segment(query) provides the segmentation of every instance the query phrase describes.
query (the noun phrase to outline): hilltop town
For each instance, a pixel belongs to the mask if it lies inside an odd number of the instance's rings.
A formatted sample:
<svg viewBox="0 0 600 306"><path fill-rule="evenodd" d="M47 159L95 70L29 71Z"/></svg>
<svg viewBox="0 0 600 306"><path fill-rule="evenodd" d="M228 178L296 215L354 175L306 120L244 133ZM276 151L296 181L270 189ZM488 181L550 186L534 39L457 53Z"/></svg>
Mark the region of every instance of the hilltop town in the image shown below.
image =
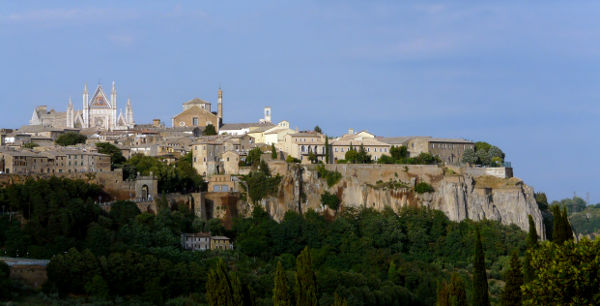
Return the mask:
<svg viewBox="0 0 600 306"><path fill-rule="evenodd" d="M297 161L304 164L319 162L328 163L345 162L348 150L363 150L370 156L372 163L377 163L385 155L390 156L391 147L405 147L409 157L416 157L423 153L438 157L442 163L456 165L463 164L463 152L476 149L474 142L464 139L454 139L400 135L375 135L365 130L360 131L351 129L345 134L338 137L327 135L318 128L306 130L291 129L290 120L273 121L272 107L264 107L264 117L257 121L248 123L229 122L224 115L223 90L218 90L216 112L211 102L196 97L182 104L182 112L172 115L172 122L167 124L156 119L149 123L136 123L134 119L134 109L131 99L127 100L125 115L118 110L116 85L113 81L110 97L100 84L90 97L86 84L83 90L83 110L75 110L72 99L68 99L67 112L60 112L43 105L36 107L28 124L16 130L4 128L0 132L1 149L0 172L8 174L53 174L87 172L106 172L111 170L106 155L99 154L95 144L106 142L118 147L125 158L138 154L160 158L169 163L193 151L194 168L205 177L221 174L241 175L238 163L244 161L252 149L258 147L267 152L274 148L279 159ZM56 142L60 135L75 133L85 136L85 140L74 145L60 146ZM496 164L501 167L503 160L499 159Z"/></svg>

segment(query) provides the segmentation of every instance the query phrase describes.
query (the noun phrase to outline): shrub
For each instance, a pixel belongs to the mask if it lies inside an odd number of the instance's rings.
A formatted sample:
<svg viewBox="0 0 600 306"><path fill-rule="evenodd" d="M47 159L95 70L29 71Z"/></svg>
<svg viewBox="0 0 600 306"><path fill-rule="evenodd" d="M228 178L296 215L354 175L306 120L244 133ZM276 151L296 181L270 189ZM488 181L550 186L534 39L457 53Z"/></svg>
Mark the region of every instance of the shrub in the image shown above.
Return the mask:
<svg viewBox="0 0 600 306"><path fill-rule="evenodd" d="M321 196L321 203L326 206L327 206L332 209L337 211L339 207L341 201L340 200L337 196L336 194L333 194L326 191Z"/></svg>
<svg viewBox="0 0 600 306"><path fill-rule="evenodd" d="M434 192L434 188L432 186L425 182L421 182L417 184L416 184L414 188L415 192L419 193L420 194L432 192Z"/></svg>
<svg viewBox="0 0 600 306"><path fill-rule="evenodd" d="M72 132L68 132L61 135L56 139L55 143L62 146L68 146L86 142L87 137L78 133Z"/></svg>
<svg viewBox="0 0 600 306"><path fill-rule="evenodd" d="M286 162L289 163L300 163L300 160L291 156L292 155L288 155L286 158Z"/></svg>
<svg viewBox="0 0 600 306"><path fill-rule="evenodd" d="M341 173L337 171L330 171L326 169L323 165L320 165L317 169L319 178L323 178L326 180L328 187L330 187L336 184L342 177Z"/></svg>

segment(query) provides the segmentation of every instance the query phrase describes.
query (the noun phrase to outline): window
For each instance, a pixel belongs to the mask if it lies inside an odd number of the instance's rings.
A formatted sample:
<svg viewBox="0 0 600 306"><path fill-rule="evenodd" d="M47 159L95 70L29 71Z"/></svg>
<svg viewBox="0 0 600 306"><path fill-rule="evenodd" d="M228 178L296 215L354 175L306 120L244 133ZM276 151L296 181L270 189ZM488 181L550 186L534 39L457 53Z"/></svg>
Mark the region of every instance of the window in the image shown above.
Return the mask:
<svg viewBox="0 0 600 306"><path fill-rule="evenodd" d="M338 152L338 148L333 149L336 151L334 152Z"/></svg>
<svg viewBox="0 0 600 306"><path fill-rule="evenodd" d="M198 126L198 117L193 117L193 126Z"/></svg>

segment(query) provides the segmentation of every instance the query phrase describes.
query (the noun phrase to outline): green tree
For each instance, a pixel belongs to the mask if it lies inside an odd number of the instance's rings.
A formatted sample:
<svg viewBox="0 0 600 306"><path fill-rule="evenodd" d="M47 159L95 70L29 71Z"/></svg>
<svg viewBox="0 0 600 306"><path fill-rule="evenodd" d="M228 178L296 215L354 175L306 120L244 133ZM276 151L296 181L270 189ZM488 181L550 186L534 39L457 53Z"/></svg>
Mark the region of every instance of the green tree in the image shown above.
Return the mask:
<svg viewBox="0 0 600 306"><path fill-rule="evenodd" d="M465 163L473 165L477 164L478 160L478 158L476 154L475 155L475 150L471 148L466 148L463 153L462 162Z"/></svg>
<svg viewBox="0 0 600 306"><path fill-rule="evenodd" d="M541 243L537 249L532 250L532 265L535 271L536 278L522 287L523 305L598 305L600 301L600 278L597 273L600 269L600 238L592 242L588 238L583 238L577 243L570 239L561 244L546 242Z"/></svg>
<svg viewBox="0 0 600 306"><path fill-rule="evenodd" d="M262 150L258 147L254 148L248 152L248 154L246 158L246 165L249 166L256 167L259 165L261 158L262 154Z"/></svg>
<svg viewBox="0 0 600 306"><path fill-rule="evenodd" d="M217 135L217 132L215 126L211 125L213 124L208 124L204 129L203 134L204 136L208 136Z"/></svg>
<svg viewBox="0 0 600 306"><path fill-rule="evenodd" d="M99 275L97 274L92 277L92 279L85 284L85 290L87 294L101 298L105 299L109 297L109 288L105 280Z"/></svg>
<svg viewBox="0 0 600 306"><path fill-rule="evenodd" d="M456 273L452 273L451 277L450 282L443 282L439 288L438 286L437 298L436 305L441 306L453 306L468 305L467 300L466 289L465 284L462 278Z"/></svg>
<svg viewBox="0 0 600 306"><path fill-rule="evenodd" d="M562 208L558 205L552 205L551 210L554 217L553 230L553 242L561 244L565 241L572 240L573 238L573 233L568 218L566 206Z"/></svg>
<svg viewBox="0 0 600 306"><path fill-rule="evenodd" d="M504 276L505 286L501 296L501 299L504 305L508 306L517 305L522 305L522 296L521 287L524 283L523 279L523 275L521 271L521 266L518 254L516 250L511 254L510 268L505 272Z"/></svg>
<svg viewBox="0 0 600 306"><path fill-rule="evenodd" d="M317 125L316 127L315 125L314 132L321 133L322 133L322 132L321 128Z"/></svg>
<svg viewBox="0 0 600 306"><path fill-rule="evenodd" d="M523 269L524 279L525 282L529 282L533 280L535 276L533 269L531 265L531 251L537 247L538 241L538 236L535 228L535 224L531 215L528 215L529 225L529 230L527 238L527 250L525 254Z"/></svg>
<svg viewBox="0 0 600 306"><path fill-rule="evenodd" d="M336 194L328 193L330 192L326 191L321 195L321 203L326 206L327 206L331 209L335 210L337 212L338 209L341 202L339 198L338 198Z"/></svg>
<svg viewBox="0 0 600 306"><path fill-rule="evenodd" d="M219 306L221 305L234 306L243 305L243 298L241 294L242 290L238 276L231 276L228 272L222 259L219 259L215 268L210 270L208 274L208 278L206 284L206 297L209 305Z"/></svg>
<svg viewBox="0 0 600 306"><path fill-rule="evenodd" d="M23 148L32 149L39 146L38 144L33 142L28 142L30 143L24 143L22 146Z"/></svg>
<svg viewBox="0 0 600 306"><path fill-rule="evenodd" d="M479 229L477 227L476 232L475 248L473 264L473 305L490 306L487 279L487 275L485 267L485 262L484 253L481 240L480 233Z"/></svg>
<svg viewBox="0 0 600 306"><path fill-rule="evenodd" d="M291 306L291 300L288 291L287 279L281 261L278 261L276 270L274 278L273 301L273 306Z"/></svg>
<svg viewBox="0 0 600 306"><path fill-rule="evenodd" d="M61 146L68 146L82 143L86 143L87 137L78 133L74 132L68 132L59 136L55 141L55 143Z"/></svg>
<svg viewBox="0 0 600 306"><path fill-rule="evenodd" d="M272 143L271 146L271 157L273 160L277 160L278 155L274 143Z"/></svg>
<svg viewBox="0 0 600 306"><path fill-rule="evenodd" d="M313 270L311 257L308 245L298 256L296 262L296 284L295 288L296 300L296 305L305 305L309 306L314 305L318 305L316 277Z"/></svg>
<svg viewBox="0 0 600 306"><path fill-rule="evenodd" d="M125 157L122 155L122 151L117 147L110 143L105 142L101 143L96 143L96 146L98 150L98 153L110 155L111 157L111 169L120 168L121 168L126 161Z"/></svg>

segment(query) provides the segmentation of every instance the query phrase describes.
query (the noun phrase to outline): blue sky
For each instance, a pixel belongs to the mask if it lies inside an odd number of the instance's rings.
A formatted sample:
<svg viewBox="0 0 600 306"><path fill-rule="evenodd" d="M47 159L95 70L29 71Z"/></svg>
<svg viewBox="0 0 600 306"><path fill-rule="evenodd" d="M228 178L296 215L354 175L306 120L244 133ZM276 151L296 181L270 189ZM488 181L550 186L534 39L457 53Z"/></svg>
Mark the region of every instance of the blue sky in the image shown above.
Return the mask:
<svg viewBox="0 0 600 306"><path fill-rule="evenodd" d="M600 1L455 1L451 3L422 1L205 1L3 1L0 7L0 101L3 113L0 126L15 128L27 123L35 105L43 104L64 111L69 95L80 109L83 82L94 88L100 80L107 88L114 79L117 83L120 107L131 97L137 122L148 122L154 117L170 123L170 118L181 110L181 103L196 96L214 102L219 85L224 89L224 114L226 122L258 121L266 104L272 106L274 120L287 120L301 129L310 129L317 124L329 135L340 135L350 127L385 136L424 135L485 140L502 148L515 169L515 175L553 199L589 193L593 203L600 201L600 191L597 187L599 141L597 136L600 90Z"/></svg>

